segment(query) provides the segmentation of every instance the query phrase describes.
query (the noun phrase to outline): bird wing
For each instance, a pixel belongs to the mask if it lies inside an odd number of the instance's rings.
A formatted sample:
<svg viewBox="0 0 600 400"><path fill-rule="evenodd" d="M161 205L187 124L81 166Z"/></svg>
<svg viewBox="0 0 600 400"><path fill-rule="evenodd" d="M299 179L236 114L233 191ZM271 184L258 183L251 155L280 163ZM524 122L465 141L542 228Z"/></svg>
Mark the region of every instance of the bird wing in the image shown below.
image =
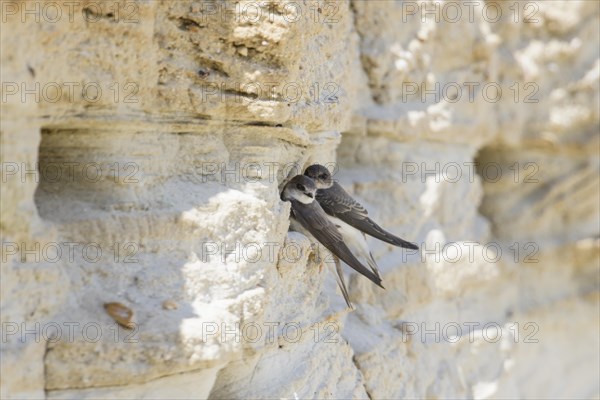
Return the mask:
<svg viewBox="0 0 600 400"><path fill-rule="evenodd" d="M355 200L336 182L328 189L318 189L316 199L327 214L334 216L338 218L357 229L367 234L385 242L401 247L416 250L417 246L394 235L386 231L371 219L369 218L367 210L359 203Z"/></svg>
<svg viewBox="0 0 600 400"><path fill-rule="evenodd" d="M344 242L343 237L336 227L327 217L320 205L316 202L304 204L292 199L292 206L296 220L306 229L324 246L343 261L358 272L369 279L377 285L383 288L381 284L381 279L362 264L352 253Z"/></svg>
<svg viewBox="0 0 600 400"><path fill-rule="evenodd" d="M352 303L350 301L349 294L347 288L345 284L343 272L342 270L340 261L339 261L336 256L335 262L335 266L337 278L338 286L339 286L345 301L348 307L348 308L353 309Z"/></svg>

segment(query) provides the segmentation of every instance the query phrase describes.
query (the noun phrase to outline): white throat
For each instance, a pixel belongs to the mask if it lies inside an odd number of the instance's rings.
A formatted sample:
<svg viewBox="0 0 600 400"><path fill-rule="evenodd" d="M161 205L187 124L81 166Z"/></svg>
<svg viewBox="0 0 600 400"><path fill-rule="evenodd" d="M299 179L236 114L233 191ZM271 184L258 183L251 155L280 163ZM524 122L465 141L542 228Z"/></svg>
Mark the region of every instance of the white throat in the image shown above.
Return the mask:
<svg viewBox="0 0 600 400"><path fill-rule="evenodd" d="M304 192L300 191L295 188L287 188L284 193L285 198L290 200L293 199L298 201L304 204L309 204L313 202L314 198L307 196Z"/></svg>
<svg viewBox="0 0 600 400"><path fill-rule="evenodd" d="M328 189L332 187L333 185L333 181L329 182L331 183L329 184L325 182L318 181L317 184L317 188L320 189Z"/></svg>

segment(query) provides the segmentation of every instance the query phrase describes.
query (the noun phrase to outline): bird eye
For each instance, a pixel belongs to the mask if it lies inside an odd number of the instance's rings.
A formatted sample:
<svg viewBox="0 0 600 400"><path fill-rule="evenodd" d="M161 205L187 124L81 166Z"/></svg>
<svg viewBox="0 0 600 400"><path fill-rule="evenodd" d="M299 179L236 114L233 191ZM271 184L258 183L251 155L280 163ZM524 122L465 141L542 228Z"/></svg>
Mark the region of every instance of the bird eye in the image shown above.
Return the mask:
<svg viewBox="0 0 600 400"><path fill-rule="evenodd" d="M322 174L318 176L320 177L318 178L322 179L326 179L327 178L326 174Z"/></svg>
<svg viewBox="0 0 600 400"><path fill-rule="evenodd" d="M305 187L301 184L297 184L296 186L299 190L304 191L305 191Z"/></svg>

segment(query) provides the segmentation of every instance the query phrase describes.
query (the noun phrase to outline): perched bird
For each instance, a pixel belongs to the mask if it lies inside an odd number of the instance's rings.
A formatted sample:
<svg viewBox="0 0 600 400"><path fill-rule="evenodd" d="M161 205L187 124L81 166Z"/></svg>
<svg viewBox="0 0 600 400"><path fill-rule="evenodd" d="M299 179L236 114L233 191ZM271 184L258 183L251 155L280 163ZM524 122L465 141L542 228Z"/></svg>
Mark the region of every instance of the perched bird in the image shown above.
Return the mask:
<svg viewBox="0 0 600 400"><path fill-rule="evenodd" d="M366 262L375 275L380 277L379 268L369 248L365 234L342 220L325 209L327 202L324 206L320 204L326 212L329 219L339 230L342 234L347 245L353 254L362 262ZM305 171L306 177L310 173L312 178L317 186L317 202L319 202L319 196L323 197L322 192L333 186L334 182L327 168L316 163ZM342 191L341 186L338 185Z"/></svg>
<svg viewBox="0 0 600 400"><path fill-rule="evenodd" d="M291 202L291 212L292 228L313 237L333 254L336 262L336 270L338 277L338 283L348 306L352 308L344 281L339 259L344 262L377 285L383 288L380 277L364 266L353 254L346 244L345 239L338 229L330 220L315 198L317 187L314 181L307 176L297 175L286 184L281 195L282 200Z"/></svg>
<svg viewBox="0 0 600 400"><path fill-rule="evenodd" d="M350 196L338 183L333 181L331 174L327 168L318 164L314 164L307 168L304 174L314 180L317 187L316 199L324 211L331 217L336 219L334 222L338 226L338 219L363 233L399 247L410 249L417 250L417 246L394 235L386 231L371 219L369 218L367 210L359 203ZM342 224L342 231L346 230Z"/></svg>

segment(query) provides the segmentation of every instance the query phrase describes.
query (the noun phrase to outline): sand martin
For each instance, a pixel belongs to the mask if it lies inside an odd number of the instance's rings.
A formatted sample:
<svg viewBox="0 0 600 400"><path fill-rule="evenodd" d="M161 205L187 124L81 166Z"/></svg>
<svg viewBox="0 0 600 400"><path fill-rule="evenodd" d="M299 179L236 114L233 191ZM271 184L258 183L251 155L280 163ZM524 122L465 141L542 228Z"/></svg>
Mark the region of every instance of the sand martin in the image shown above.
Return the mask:
<svg viewBox="0 0 600 400"><path fill-rule="evenodd" d="M417 246L394 235L386 231L369 218L367 210L359 203L350 196L338 183L334 181L328 169L321 165L315 164L308 167L305 171L305 175L313 179L318 189L316 195L316 199L324 211L330 216L338 219L363 233L399 247L410 249L417 250ZM358 246L363 247L367 245L365 239L364 244L356 234L352 235L348 234L348 236L356 237L355 241L361 242ZM335 225L340 225L345 238L347 228L343 225L339 224L335 221ZM369 257L366 259L374 262L367 247L366 247Z"/></svg>
<svg viewBox="0 0 600 400"><path fill-rule="evenodd" d="M376 276L380 277L379 268L369 248L365 234L361 231L353 227L336 216L330 214L326 211L328 218L339 230L342 234L345 242L353 254L362 262L366 262ZM309 172L314 176L313 180L317 186L317 201L318 203L319 194L323 189L319 188L329 188L333 185L333 181L329 172L325 167L318 165L313 165L304 172L306 176Z"/></svg>
<svg viewBox="0 0 600 400"><path fill-rule="evenodd" d="M361 274L368 278L377 285L383 288L380 277L364 266L353 254L346 244L345 239L336 226L330 220L315 198L317 187L312 179L303 175L297 175L286 184L281 196L282 200L291 202L291 215L292 229L309 234L337 257ZM339 262L336 258L336 268L338 283L348 306L352 307L349 301L348 294ZM295 224L299 224L302 229L295 229Z"/></svg>

